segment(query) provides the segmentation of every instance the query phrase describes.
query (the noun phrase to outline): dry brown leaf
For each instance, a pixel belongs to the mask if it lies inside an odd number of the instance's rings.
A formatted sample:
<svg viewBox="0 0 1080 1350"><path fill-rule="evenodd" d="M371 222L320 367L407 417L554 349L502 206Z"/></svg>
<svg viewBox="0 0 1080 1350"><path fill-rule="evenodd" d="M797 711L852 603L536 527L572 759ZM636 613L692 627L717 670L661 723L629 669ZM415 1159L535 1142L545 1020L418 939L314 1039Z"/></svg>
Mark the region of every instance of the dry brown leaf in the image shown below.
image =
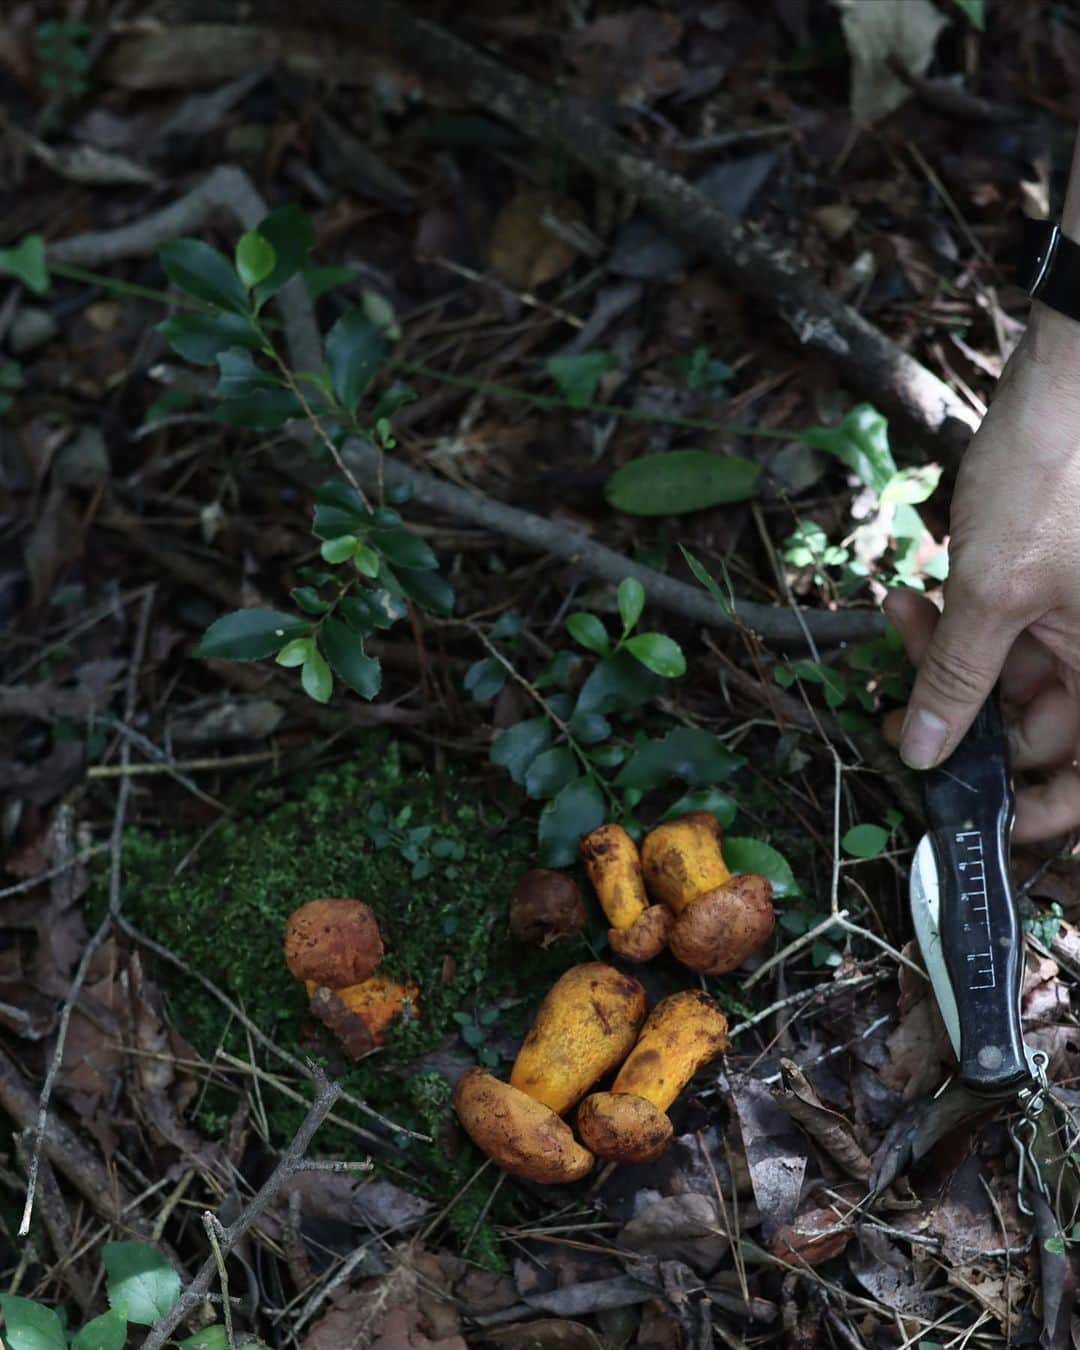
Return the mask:
<svg viewBox="0 0 1080 1350"><path fill-rule="evenodd" d="M563 274L574 262L577 251L544 223L545 212L570 224L583 219L578 205L568 199L554 199L534 188L524 187L501 209L495 221L489 252L492 267L506 283L518 290L531 291Z"/></svg>
<svg viewBox="0 0 1080 1350"><path fill-rule="evenodd" d="M853 1235L851 1227L833 1209L812 1209L798 1215L794 1222L779 1229L772 1239L770 1250L780 1260L795 1267L814 1266L834 1258L844 1250Z"/></svg>
<svg viewBox="0 0 1080 1350"><path fill-rule="evenodd" d="M606 1343L585 1325L564 1319L548 1318L483 1331L474 1337L474 1344L489 1344L515 1350L604 1350Z"/></svg>
<svg viewBox="0 0 1080 1350"><path fill-rule="evenodd" d="M592 98L633 107L646 107L656 99L680 89L686 76L682 62L669 55L681 38L683 23L677 15L660 9L639 7L603 16L585 28L571 33L568 39L568 55L581 72L583 82Z"/></svg>
<svg viewBox="0 0 1080 1350"><path fill-rule="evenodd" d="M840 0L843 30L851 56L851 109L854 122L859 126L868 126L899 107L910 94L908 87L892 70L891 63L895 59L914 75L923 75L929 66L939 34L948 21L944 14L928 0Z"/></svg>
<svg viewBox="0 0 1080 1350"><path fill-rule="evenodd" d="M870 1160L855 1138L853 1125L846 1117L824 1106L803 1073L791 1060L780 1060L782 1085L773 1091L774 1099L850 1176L866 1181L871 1169Z"/></svg>
<svg viewBox="0 0 1080 1350"><path fill-rule="evenodd" d="M797 1210L807 1163L807 1148L804 1140L789 1118L774 1101L767 1087L750 1078L733 1083L732 1096L739 1122L754 1198L761 1215L766 1236L792 1221Z"/></svg>

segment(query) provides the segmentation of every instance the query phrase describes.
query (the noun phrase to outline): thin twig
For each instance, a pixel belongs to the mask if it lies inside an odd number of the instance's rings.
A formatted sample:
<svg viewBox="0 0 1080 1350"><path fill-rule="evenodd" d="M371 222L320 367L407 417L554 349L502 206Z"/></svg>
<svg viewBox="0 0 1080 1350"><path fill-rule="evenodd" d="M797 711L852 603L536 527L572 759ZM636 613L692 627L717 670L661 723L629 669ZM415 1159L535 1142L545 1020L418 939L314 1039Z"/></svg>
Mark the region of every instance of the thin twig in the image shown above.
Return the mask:
<svg viewBox="0 0 1080 1350"><path fill-rule="evenodd" d="M170 1311L156 1323L143 1343L142 1350L160 1350L176 1330L206 1296L217 1269L218 1258L224 1259L279 1193L286 1182L297 1172L313 1136L326 1118L341 1093L339 1085L328 1081L319 1071L315 1071L318 1087L316 1097L288 1150L284 1153L271 1175L232 1225L220 1229L217 1251L207 1259Z"/></svg>
<svg viewBox="0 0 1080 1350"><path fill-rule="evenodd" d="M119 915L121 902L121 869L123 834L131 788L131 778L123 777L117 796L109 845L110 865L108 910L83 952L60 1016L56 1043L41 1091L33 1152L30 1163L25 1205L18 1231L19 1237L26 1237L29 1232L42 1150L48 1119L49 1104L56 1079L62 1064L70 1019L94 957ZM145 650L155 590L151 589L145 593L138 621L128 673L124 720L130 723L134 716L137 699L137 682ZM124 764L130 760L131 747L128 739L123 739L120 758Z"/></svg>
<svg viewBox="0 0 1080 1350"><path fill-rule="evenodd" d="M202 1217L203 1224L212 1253L219 1280L225 1333L228 1350L236 1350L236 1344L232 1318L227 1269L220 1239L224 1236L224 1229L213 1213L205 1210Z"/></svg>

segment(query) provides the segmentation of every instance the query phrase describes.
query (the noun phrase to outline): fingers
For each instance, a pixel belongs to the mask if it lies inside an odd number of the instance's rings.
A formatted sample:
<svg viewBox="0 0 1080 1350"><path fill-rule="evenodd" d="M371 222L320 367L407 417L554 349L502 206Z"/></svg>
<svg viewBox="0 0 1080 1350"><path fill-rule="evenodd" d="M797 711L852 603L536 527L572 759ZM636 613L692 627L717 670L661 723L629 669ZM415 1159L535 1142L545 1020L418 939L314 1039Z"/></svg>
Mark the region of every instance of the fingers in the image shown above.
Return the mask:
<svg viewBox="0 0 1080 1350"><path fill-rule="evenodd" d="M908 660L916 667L920 664L929 645L935 628L941 616L940 611L924 594L906 587L891 590L883 603L884 612L899 632Z"/></svg>
<svg viewBox="0 0 1080 1350"><path fill-rule="evenodd" d="M1013 841L1020 843L1033 842L1066 834L1080 826L1080 775L1071 765L1055 773L1046 783L1022 789L1017 794Z"/></svg>
<svg viewBox="0 0 1080 1350"><path fill-rule="evenodd" d="M969 600L958 602L954 599L942 614L925 649L910 700L901 738L900 755L911 768L926 769L938 764L951 753L992 690L1020 628L1005 624L1000 617Z"/></svg>
<svg viewBox="0 0 1080 1350"><path fill-rule="evenodd" d="M1011 711L1008 729L1013 767L1019 770L1052 767L1074 759L1080 732L1080 703L1075 694L1059 683L1044 690L1024 705Z"/></svg>

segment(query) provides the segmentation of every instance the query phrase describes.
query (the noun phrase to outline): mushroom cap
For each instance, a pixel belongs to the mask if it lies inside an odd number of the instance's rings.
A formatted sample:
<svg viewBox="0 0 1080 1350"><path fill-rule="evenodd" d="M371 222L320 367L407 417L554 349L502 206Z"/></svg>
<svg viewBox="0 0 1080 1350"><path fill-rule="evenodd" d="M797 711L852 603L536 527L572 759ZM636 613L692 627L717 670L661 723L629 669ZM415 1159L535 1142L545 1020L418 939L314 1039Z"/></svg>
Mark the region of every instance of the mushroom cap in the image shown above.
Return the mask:
<svg viewBox="0 0 1080 1350"><path fill-rule="evenodd" d="M630 1054L621 1067L612 1087L614 1094L631 1093L650 1102L661 1112L666 1111L699 1068L728 1047L727 1019L715 1001L701 989L689 989L672 994L657 1004L649 1015Z"/></svg>
<svg viewBox="0 0 1080 1350"><path fill-rule="evenodd" d="M625 1163L648 1162L660 1155L669 1145L673 1136L673 1127L667 1115L647 1100L631 1093L602 1092L590 1095L582 1104L577 1115L578 1131L586 1147L602 1159Z"/></svg>
<svg viewBox="0 0 1080 1350"><path fill-rule="evenodd" d="M617 955L631 961L642 962L651 960L665 948L676 920L671 910L666 905L658 904L649 907L628 928L610 928L608 934L609 945Z"/></svg>
<svg viewBox="0 0 1080 1350"><path fill-rule="evenodd" d="M655 827L644 837L641 854L646 887L653 900L665 903L677 914L699 895L724 883L731 875L723 859L721 848L722 832L716 819L710 812L694 811Z"/></svg>
<svg viewBox="0 0 1080 1350"><path fill-rule="evenodd" d="M366 980L380 964L384 950L377 921L371 907L359 900L348 898L321 898L307 902L292 913L286 923L284 939L284 954L289 970L297 978L336 990Z"/></svg>
<svg viewBox="0 0 1080 1350"><path fill-rule="evenodd" d="M519 1052L510 1077L511 1085L541 1102L560 1115L573 1107L597 1080L614 1070L631 1050L645 1015L645 990L637 980L604 963L590 961L566 971L547 993Z"/></svg>
<svg viewBox="0 0 1080 1350"><path fill-rule="evenodd" d="M747 873L732 878L722 885L698 897L679 915L669 941L670 952L682 963L694 971L713 975L726 973L736 969L767 941L773 930L775 917L771 901L772 887L762 875Z"/></svg>
<svg viewBox="0 0 1080 1350"><path fill-rule="evenodd" d="M533 869L521 875L514 888L509 920L511 931L517 940L546 948L559 939L580 933L585 926L586 916L580 889L572 877L564 873L548 869Z"/></svg>
<svg viewBox="0 0 1080 1350"><path fill-rule="evenodd" d="M649 905L638 848L634 840L622 826L609 822L596 828L579 838L578 850L604 913L614 928L626 928L633 924Z"/></svg>
<svg viewBox="0 0 1080 1350"><path fill-rule="evenodd" d="M475 1144L507 1172L545 1184L564 1184L578 1180L589 1172L594 1162L593 1155L576 1141L570 1128L561 1118L542 1103L477 1067L467 1069L458 1081L453 1093L453 1104L463 1126Z"/></svg>

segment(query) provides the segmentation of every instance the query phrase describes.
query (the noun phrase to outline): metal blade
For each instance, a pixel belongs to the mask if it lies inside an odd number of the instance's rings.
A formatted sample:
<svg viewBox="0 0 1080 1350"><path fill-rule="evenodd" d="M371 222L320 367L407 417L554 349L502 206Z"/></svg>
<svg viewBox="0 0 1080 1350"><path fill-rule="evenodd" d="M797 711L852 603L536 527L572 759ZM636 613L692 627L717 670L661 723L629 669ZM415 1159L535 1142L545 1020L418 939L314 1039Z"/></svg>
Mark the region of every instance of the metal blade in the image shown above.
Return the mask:
<svg viewBox="0 0 1080 1350"><path fill-rule="evenodd" d="M945 961L940 930L940 901L937 865L930 836L926 834L920 841L913 859L910 876L910 901L914 930L940 1012L955 1054L959 1060L961 1051L959 1012Z"/></svg>

